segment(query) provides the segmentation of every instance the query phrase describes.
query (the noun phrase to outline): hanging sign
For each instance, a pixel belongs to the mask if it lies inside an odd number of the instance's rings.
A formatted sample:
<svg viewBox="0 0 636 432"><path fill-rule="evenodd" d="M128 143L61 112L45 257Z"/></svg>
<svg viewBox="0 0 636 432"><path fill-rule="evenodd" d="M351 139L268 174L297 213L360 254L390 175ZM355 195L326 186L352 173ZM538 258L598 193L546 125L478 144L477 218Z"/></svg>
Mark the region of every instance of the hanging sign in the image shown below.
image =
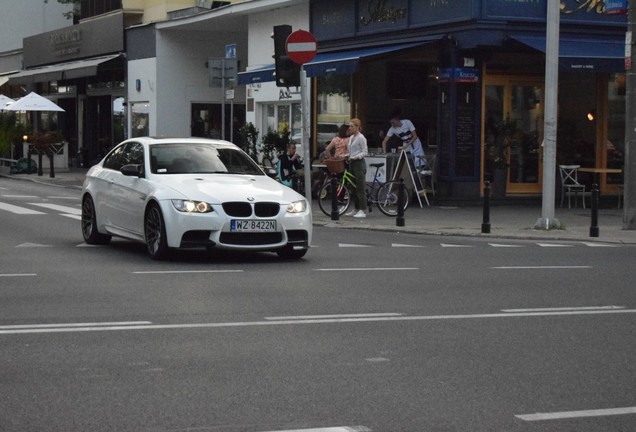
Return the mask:
<svg viewBox="0 0 636 432"><path fill-rule="evenodd" d="M605 14L611 15L626 14L627 12L627 0L605 0Z"/></svg>

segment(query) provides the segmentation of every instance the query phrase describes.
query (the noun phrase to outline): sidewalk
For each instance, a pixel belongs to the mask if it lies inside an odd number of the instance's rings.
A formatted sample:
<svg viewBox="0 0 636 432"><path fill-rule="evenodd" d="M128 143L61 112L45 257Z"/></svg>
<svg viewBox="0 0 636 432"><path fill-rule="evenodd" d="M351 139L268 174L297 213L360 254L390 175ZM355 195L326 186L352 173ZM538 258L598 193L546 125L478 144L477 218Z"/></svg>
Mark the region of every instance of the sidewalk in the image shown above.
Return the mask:
<svg viewBox="0 0 636 432"><path fill-rule="evenodd" d="M542 214L541 204L503 205L492 204L490 214L491 234L481 234L483 208L479 205L465 206L437 205L421 208L416 204L409 207L405 213L405 227L396 227L396 218L386 217L376 207L363 219L341 216L338 221L333 221L321 212L315 200L313 207L314 225L334 228L361 229L450 236L467 236L498 239L564 240L613 243L636 244L636 230L623 230L623 209L611 208L601 208L598 213L599 237L594 238L589 236L591 220L591 209L555 207L555 217L563 225L563 229L547 230L534 229L535 224ZM18 180L29 181L77 189L81 188L87 169L72 168L67 172L56 172L56 178L50 178L47 171L42 177L35 174L23 174L11 175L0 171L0 176Z"/></svg>

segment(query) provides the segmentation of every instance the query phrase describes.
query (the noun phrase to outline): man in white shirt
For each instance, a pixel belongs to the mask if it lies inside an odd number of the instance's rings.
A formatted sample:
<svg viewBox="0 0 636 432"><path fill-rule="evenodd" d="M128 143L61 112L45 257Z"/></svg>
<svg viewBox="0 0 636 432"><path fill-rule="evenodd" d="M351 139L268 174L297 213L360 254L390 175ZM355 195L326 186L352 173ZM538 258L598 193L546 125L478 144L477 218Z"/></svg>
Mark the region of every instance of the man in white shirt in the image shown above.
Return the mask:
<svg viewBox="0 0 636 432"><path fill-rule="evenodd" d="M419 169L424 169L426 165L426 159L422 143L418 137L415 127L411 121L407 119L401 119L401 112L395 109L391 116L390 121L391 126L387 132L385 137L382 142L382 146L383 152L386 152L387 143L392 136L396 136L400 138L402 142L402 146L398 149L402 150L402 149L406 150L412 154L415 160L415 166Z"/></svg>

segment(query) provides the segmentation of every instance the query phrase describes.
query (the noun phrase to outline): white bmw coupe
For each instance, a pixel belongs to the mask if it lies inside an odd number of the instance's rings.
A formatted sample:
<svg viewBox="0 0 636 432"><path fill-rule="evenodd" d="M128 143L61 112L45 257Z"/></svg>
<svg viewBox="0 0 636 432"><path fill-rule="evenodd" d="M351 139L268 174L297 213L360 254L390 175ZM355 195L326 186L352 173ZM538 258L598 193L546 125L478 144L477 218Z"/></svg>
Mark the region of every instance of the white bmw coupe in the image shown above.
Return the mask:
<svg viewBox="0 0 636 432"><path fill-rule="evenodd" d="M81 230L87 244L107 244L113 235L145 243L152 259L165 259L172 248L215 248L252 251L272 251L286 259L299 259L305 255L311 242L312 232L312 216L309 204L303 196L267 176L251 158L234 144L225 141L194 138L180 138L176 139L140 137L127 140L115 147L96 165L90 168L83 185Z"/></svg>

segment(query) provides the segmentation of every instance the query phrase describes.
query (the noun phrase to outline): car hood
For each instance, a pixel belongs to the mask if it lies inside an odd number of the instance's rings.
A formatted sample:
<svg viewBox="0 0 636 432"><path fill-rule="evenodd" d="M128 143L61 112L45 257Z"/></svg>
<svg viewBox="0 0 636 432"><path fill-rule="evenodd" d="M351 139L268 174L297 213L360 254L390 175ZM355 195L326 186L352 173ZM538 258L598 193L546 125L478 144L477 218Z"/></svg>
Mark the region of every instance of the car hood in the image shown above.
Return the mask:
<svg viewBox="0 0 636 432"><path fill-rule="evenodd" d="M287 203L305 198L293 190L266 176L211 174L185 174L181 175L160 176L158 182L169 188L179 192L184 198L209 202L212 204L230 201L243 201L253 197L255 201L267 201L283 203Z"/></svg>

